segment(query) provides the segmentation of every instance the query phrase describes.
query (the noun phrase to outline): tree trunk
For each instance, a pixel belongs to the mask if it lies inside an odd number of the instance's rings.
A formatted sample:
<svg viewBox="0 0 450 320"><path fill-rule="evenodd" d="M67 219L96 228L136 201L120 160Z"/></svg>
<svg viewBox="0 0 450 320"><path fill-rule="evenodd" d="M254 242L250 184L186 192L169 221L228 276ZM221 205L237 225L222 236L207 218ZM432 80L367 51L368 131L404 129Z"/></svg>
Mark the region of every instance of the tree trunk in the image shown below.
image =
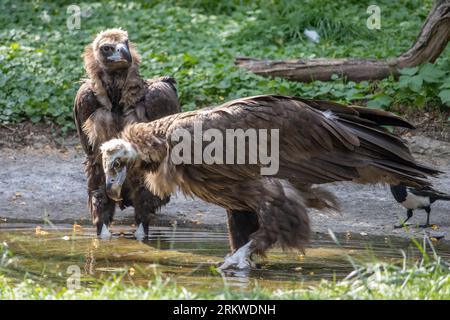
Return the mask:
<svg viewBox="0 0 450 320"><path fill-rule="evenodd" d="M259 75L274 77L282 77L290 80L302 82L308 82L316 80L326 81L330 80L333 74L343 76L352 81L373 80L382 79L391 75L398 76L400 68L413 67L426 62L434 62L445 49L450 37L450 0L437 0L427 18L415 42L410 49L398 57L385 59L356 59L352 58L336 59L311 59L305 60L301 59L293 60L267 60L245 57L237 57L235 62L237 66L246 69Z"/></svg>

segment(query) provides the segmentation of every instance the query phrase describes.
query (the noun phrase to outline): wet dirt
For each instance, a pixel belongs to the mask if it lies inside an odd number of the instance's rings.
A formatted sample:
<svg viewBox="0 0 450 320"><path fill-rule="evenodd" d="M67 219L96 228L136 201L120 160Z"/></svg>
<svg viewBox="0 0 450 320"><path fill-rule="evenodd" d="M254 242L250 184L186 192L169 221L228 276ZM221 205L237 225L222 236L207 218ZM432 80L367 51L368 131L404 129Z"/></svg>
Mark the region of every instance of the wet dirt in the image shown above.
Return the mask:
<svg viewBox="0 0 450 320"><path fill-rule="evenodd" d="M84 156L74 137L64 141L64 147L56 147L44 135L38 138L34 134L29 142L34 147L26 146L10 148L4 143L0 149L0 224L17 222L24 223L42 224L50 221L55 224L81 224L90 225L90 219L86 205L86 181L82 164ZM340 198L342 210L340 214L331 215L327 213L311 210L310 215L314 232L326 232L330 229L336 232L348 232L371 235L421 236L423 232L442 235L450 239L450 202L438 202L433 205L432 210L431 222L438 226L438 230L415 228L425 221L425 212L417 211L411 221L414 225L408 229L396 229L392 227L405 217L406 210L394 201L386 186L357 185L350 183L337 183L326 186ZM198 227L222 231L226 230L226 219L224 209L204 202L198 199L185 198L182 194L176 194L157 216L156 226L171 226L175 224L182 227ZM450 143L421 136L406 136L412 151L419 161L438 168L444 172L438 179L433 179L436 188L444 192L450 193ZM129 225L133 224L133 209L127 209L124 211L116 210L115 223Z"/></svg>

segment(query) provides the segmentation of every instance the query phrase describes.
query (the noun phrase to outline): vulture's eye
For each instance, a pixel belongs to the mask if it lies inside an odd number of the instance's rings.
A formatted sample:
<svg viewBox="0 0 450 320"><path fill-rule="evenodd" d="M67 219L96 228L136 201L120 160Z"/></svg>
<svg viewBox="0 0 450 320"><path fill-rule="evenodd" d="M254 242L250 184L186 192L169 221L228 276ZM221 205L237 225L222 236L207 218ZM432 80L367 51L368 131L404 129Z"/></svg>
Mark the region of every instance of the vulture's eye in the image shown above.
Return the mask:
<svg viewBox="0 0 450 320"><path fill-rule="evenodd" d="M113 164L113 168L117 170L118 169L120 169L121 165L121 164L120 160L115 160Z"/></svg>
<svg viewBox="0 0 450 320"><path fill-rule="evenodd" d="M112 47L108 45L104 45L106 46L102 46L101 49L103 52L110 52L112 51Z"/></svg>

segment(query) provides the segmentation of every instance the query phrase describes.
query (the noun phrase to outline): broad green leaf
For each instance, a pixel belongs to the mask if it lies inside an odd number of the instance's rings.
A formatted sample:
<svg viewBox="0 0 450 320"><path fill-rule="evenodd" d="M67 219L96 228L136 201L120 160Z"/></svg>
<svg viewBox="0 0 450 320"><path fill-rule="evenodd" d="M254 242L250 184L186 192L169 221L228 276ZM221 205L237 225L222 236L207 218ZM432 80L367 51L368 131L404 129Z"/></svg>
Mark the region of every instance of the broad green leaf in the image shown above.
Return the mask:
<svg viewBox="0 0 450 320"><path fill-rule="evenodd" d="M419 74L423 79L424 81L432 83L438 82L445 74L445 72L437 67L433 64L429 63L423 65L420 69Z"/></svg>
<svg viewBox="0 0 450 320"><path fill-rule="evenodd" d="M399 73L403 75L412 76L416 74L419 69L419 67L413 67L411 68L404 68L399 70Z"/></svg>
<svg viewBox="0 0 450 320"><path fill-rule="evenodd" d="M445 104L449 104L450 102L450 89L446 89L446 90L441 91L438 96L439 96L442 102L443 103Z"/></svg>
<svg viewBox="0 0 450 320"><path fill-rule="evenodd" d="M367 105L368 108L379 109L389 107L392 102L393 99L390 97L386 95L382 94L375 98L375 99L368 102Z"/></svg>
<svg viewBox="0 0 450 320"><path fill-rule="evenodd" d="M443 82L443 83L439 88L441 89L450 88L450 76L448 76Z"/></svg>
<svg viewBox="0 0 450 320"><path fill-rule="evenodd" d="M423 82L423 80L421 76L412 76L409 80L408 86L412 91L417 92L417 93L421 91Z"/></svg>

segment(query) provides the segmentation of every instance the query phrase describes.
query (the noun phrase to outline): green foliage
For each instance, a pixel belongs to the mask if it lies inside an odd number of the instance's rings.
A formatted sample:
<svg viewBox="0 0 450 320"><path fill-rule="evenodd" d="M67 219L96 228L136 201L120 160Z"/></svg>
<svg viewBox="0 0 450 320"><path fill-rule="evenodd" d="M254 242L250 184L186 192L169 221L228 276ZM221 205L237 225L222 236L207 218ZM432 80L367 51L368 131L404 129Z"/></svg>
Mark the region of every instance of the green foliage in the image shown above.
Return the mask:
<svg viewBox="0 0 450 320"><path fill-rule="evenodd" d="M382 25L380 30L368 30L365 25L368 15L365 10L371 1L346 0L342 2L327 1L261 0L256 2L240 0L228 1L185 0L121 2L117 1L87 2L78 3L82 10L80 30L69 30L66 25L67 11L70 1L47 2L39 0L25 1L6 0L0 3L0 88L0 121L7 123L27 120L58 124L65 130L73 127L71 109L79 81L84 75L81 56L83 49L99 31L111 27L121 27L129 31L131 40L135 42L143 59L141 72L144 76L171 75L177 78L180 97L184 109L188 110L218 103L238 97L264 93L275 93L336 100L362 104L369 100L369 107L388 108L396 104L433 109L449 103L449 55L446 51L435 65L424 66L412 74L403 73L400 82L390 78L379 82L350 82L337 78L330 82L294 83L286 80L265 78L237 69L234 65L234 56L241 55L278 59L322 57L386 57L399 54L410 46L430 8L432 1L377 1L382 10ZM321 36L321 41L315 44L303 37L304 28L315 29Z"/></svg>
<svg viewBox="0 0 450 320"><path fill-rule="evenodd" d="M448 68L444 68L428 63L419 67L403 69L397 85L398 91L402 93L402 98L405 104L412 104L419 108L423 108L428 103L432 103L439 104L439 102L447 105L450 101L450 72ZM439 97L441 101L437 101Z"/></svg>

